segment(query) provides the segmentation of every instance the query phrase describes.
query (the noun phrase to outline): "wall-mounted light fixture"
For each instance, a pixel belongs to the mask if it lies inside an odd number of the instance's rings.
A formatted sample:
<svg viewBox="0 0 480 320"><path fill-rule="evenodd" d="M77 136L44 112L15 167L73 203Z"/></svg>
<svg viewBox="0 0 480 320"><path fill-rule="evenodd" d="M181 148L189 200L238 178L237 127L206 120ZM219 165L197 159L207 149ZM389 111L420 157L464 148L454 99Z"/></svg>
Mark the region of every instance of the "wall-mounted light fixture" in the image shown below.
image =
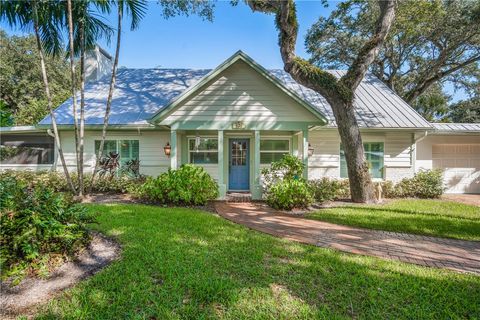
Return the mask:
<svg viewBox="0 0 480 320"><path fill-rule="evenodd" d="M168 141L167 143L164 147L164 152L167 157L170 157L171 153L171 147Z"/></svg>
<svg viewBox="0 0 480 320"><path fill-rule="evenodd" d="M309 142L308 147L308 156L311 157L314 153L314 149Z"/></svg>

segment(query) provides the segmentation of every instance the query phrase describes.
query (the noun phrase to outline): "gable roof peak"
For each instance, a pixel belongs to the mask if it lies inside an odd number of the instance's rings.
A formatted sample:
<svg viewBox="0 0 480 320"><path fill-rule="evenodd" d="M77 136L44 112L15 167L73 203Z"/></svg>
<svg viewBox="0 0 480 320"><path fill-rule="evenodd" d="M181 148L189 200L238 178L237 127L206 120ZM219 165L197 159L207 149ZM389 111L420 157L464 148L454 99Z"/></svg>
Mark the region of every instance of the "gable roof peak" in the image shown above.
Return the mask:
<svg viewBox="0 0 480 320"><path fill-rule="evenodd" d="M194 86L190 87L171 101L166 106L155 113L148 121L153 124L158 123L172 110L189 96L193 94L209 81L232 65L240 59L257 72L273 84L298 103L303 106L318 118L322 124L327 124L328 121L324 114L307 101L301 98L296 91L293 90L284 85L281 81L253 59L241 50L239 50L224 61L214 69L207 74L198 82Z"/></svg>

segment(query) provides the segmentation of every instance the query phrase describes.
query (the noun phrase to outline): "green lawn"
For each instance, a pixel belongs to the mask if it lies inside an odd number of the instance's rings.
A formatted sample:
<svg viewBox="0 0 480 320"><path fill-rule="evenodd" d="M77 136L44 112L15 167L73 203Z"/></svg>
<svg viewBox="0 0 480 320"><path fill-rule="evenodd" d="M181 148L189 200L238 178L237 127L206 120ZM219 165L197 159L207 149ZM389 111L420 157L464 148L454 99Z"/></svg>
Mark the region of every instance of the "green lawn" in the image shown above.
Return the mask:
<svg viewBox="0 0 480 320"><path fill-rule="evenodd" d="M480 240L480 207L448 201L436 200L402 199L404 200L394 200L384 205L349 205L341 207L322 209L306 216L307 218L340 224L375 229L435 236L471 240Z"/></svg>
<svg viewBox="0 0 480 320"><path fill-rule="evenodd" d="M98 223L94 228L118 239L123 247L122 259L53 300L41 310L39 318L50 319L294 319L310 319L314 318L333 319L353 318L364 319L447 319L480 317L480 277L373 258L342 253L332 250L294 243L250 230L208 213L196 210L164 208L139 205L92 205L90 209L101 212Z"/></svg>

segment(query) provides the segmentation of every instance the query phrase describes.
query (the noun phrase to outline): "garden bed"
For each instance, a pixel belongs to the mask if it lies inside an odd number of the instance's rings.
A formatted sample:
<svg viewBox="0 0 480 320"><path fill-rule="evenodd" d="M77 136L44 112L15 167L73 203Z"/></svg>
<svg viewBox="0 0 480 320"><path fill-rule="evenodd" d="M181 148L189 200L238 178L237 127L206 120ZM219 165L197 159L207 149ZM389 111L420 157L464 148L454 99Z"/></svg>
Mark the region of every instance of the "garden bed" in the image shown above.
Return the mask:
<svg viewBox="0 0 480 320"><path fill-rule="evenodd" d="M21 314L33 314L38 304L45 302L63 290L94 274L115 260L120 256L121 249L118 243L98 233L92 233L92 240L89 246L77 254L73 260L65 263L51 272L50 276L46 279L42 279L34 277L29 277L25 279L17 286L13 286L10 281L0 282L1 291L0 302L0 316L2 319L13 318Z"/></svg>

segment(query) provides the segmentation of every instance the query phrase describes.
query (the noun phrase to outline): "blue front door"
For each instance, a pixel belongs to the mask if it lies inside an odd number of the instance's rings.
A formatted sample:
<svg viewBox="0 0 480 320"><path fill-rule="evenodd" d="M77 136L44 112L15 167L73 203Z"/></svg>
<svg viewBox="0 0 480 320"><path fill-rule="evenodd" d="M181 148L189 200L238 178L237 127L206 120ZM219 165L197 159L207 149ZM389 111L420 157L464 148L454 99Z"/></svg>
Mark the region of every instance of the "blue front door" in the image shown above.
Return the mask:
<svg viewBox="0 0 480 320"><path fill-rule="evenodd" d="M245 191L249 190L249 139L229 139L229 190L240 191Z"/></svg>

